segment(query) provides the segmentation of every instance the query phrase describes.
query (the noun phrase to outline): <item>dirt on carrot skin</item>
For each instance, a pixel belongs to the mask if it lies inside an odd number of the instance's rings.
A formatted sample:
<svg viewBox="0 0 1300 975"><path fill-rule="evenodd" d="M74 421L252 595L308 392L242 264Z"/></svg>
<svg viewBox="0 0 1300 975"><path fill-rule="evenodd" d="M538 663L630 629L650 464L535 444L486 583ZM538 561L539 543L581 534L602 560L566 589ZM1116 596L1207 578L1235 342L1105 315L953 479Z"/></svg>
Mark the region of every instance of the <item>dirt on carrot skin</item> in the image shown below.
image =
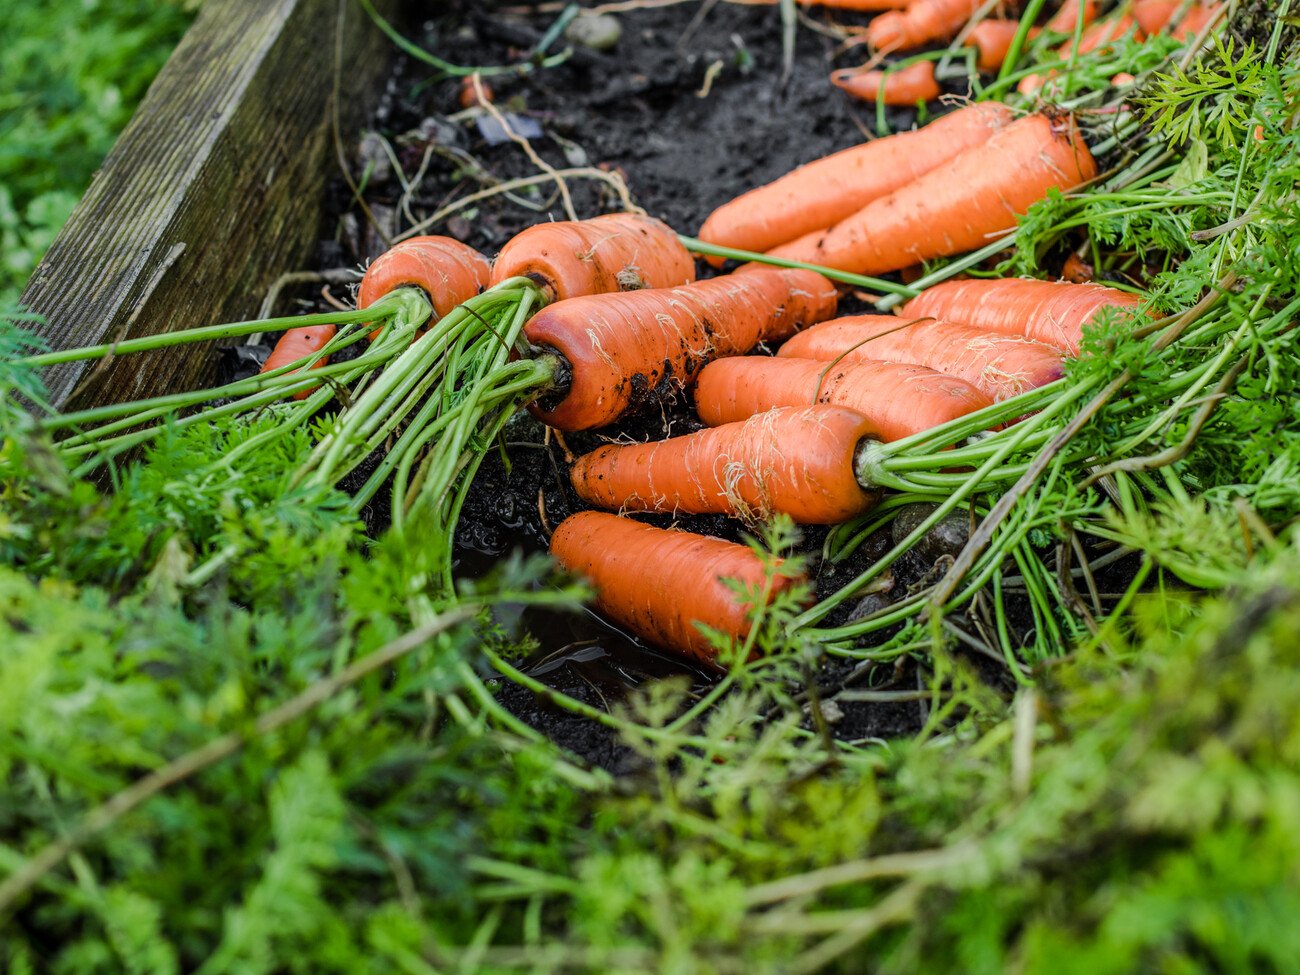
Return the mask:
<svg viewBox="0 0 1300 975"><path fill-rule="evenodd" d="M780 13L776 6L685 4L620 13L621 40L609 51L577 47L561 67L490 79L494 105L551 167L611 171L624 177L635 202L682 233L693 234L713 208L806 162L859 143L875 130L875 112L830 87L828 71L857 64L861 51L834 58L836 41L802 26L797 33L793 72L783 86ZM352 174L364 183L365 214L341 177L332 183L315 267L361 266L387 249L384 241L410 228L410 214L421 218L500 181L537 177L540 169L487 112L462 109L458 79L426 83L429 69L405 57L395 67L372 127L384 141L369 135L353 153ZM564 445L525 413L509 424L504 451L487 456L468 497L457 532L458 572L477 576L511 551L545 552L550 528L581 507L568 482ZM606 708L646 680L683 674L698 694L715 677L632 639L590 614L536 614L525 621L541 648L518 665L538 681L594 706ZM518 13L494 4L454 3L410 36L457 65L501 65L524 60L554 22L555 14ZM540 221L567 219L554 183L540 182L470 204L422 232L452 235L491 257L517 232ZM597 765L622 773L634 769L632 753L610 732L509 681L499 681L496 692L511 712ZM613 428L571 435L563 442L575 456L615 438L645 441L699 429L688 395L662 382L649 407ZM919 728L924 711L909 704L838 704L830 709L832 733L850 739L904 735ZM826 530L808 529L800 549L814 559L816 593L824 597L868 566L876 548L868 544L840 565L816 564ZM581 218L622 208L618 196L599 179L576 176L566 180L574 208ZM738 522L719 517L646 519L739 541L744 529ZM909 555L893 571L894 588L876 601L895 599L934 570L931 562ZM814 674L824 699L841 687L857 662L831 657ZM280 308L323 308L316 286L288 293ZM382 490L363 515L372 532L387 527L387 493ZM890 108L886 118L896 130L913 126L916 111ZM891 687L915 688L915 672L904 667L891 678ZM856 600L838 609L828 622L843 622L864 608ZM850 296L841 303L842 314L869 310ZM836 14L839 24L864 24L868 15ZM700 261L701 277L715 273Z"/></svg>

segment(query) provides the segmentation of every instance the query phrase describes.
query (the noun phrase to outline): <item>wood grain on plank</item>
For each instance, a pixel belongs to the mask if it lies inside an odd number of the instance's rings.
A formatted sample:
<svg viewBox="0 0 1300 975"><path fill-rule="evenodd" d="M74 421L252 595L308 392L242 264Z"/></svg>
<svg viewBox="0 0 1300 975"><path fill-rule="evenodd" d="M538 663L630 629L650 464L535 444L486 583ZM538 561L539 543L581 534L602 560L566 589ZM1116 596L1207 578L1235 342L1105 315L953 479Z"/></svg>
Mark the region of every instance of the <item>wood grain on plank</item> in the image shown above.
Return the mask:
<svg viewBox="0 0 1300 975"><path fill-rule="evenodd" d="M336 37L342 45L339 115L344 145L353 144L357 129L372 109L394 50L352 0L206 0L196 21L162 71L73 214L30 280L22 302L46 319L37 329L57 349L254 317L262 294L279 274L302 266L319 234L322 196L327 179L337 171L331 121ZM95 363L75 363L46 370L45 378L56 405L78 408L191 388L212 376L211 346L204 344ZM376 3L387 16L398 2Z"/></svg>

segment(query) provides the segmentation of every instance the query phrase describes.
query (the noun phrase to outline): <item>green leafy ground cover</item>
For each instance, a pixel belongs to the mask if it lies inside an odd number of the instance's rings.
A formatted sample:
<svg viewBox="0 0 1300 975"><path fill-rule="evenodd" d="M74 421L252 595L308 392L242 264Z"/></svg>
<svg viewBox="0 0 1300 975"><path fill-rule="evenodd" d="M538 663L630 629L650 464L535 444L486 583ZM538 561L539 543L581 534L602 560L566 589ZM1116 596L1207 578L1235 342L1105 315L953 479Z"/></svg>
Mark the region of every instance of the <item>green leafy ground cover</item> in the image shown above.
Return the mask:
<svg viewBox="0 0 1300 975"><path fill-rule="evenodd" d="M968 649L918 604L885 644L874 621L822 632L794 597L775 606L758 630L762 659L732 653L729 676L703 701L669 681L594 719L616 728L637 758L623 777L586 768L503 711L490 692L529 637L516 626L521 604L575 605L581 595L535 565L511 563L474 587L443 585L445 550L424 544L452 510L447 487L423 491L407 526L372 540L328 476L317 442L342 428L290 405L190 422L166 411L139 460L118 454L76 475L113 436L21 408L43 397L18 328L0 331L0 685L0 965L17 972L544 971L693 972L1290 972L1300 954L1293 918L1300 903L1300 612L1298 368L1292 347L1300 253L1294 194L1300 177L1299 74L1281 28L1179 67L1150 66L1129 153L1091 193L1046 201L1023 222L1010 268L1032 273L1052 249L1087 245L1103 280L1150 280L1156 308L1176 314L1140 332L1107 322L1037 419L963 449L983 473L952 478L952 451L927 468L903 449L881 465L901 496L936 499L961 485L977 515L1012 501L990 547L976 601L1027 592L1037 626L1029 639L995 632L1019 686L1006 697L979 678ZM895 658L925 660L924 730L912 740L836 741L802 679L827 651L861 658L871 679L842 693L887 696ZM511 333L495 320L481 333L444 331L478 382L499 381ZM1132 548L1139 566L1120 592L1089 592L1086 553L1098 542ZM432 484L492 446L496 414L484 407L482 424L424 465ZM459 388L447 391L457 431L476 406ZM417 351L384 352L391 375L409 374ZM1098 75L1149 56L1118 46ZM788 549L791 532L776 525L761 547ZM1061 561L1078 538L1082 561ZM342 415L360 417L364 393Z"/></svg>
<svg viewBox="0 0 1300 975"><path fill-rule="evenodd" d="M46 0L5 4L5 42L0 48L0 305L11 305L55 236L192 17L193 2L181 0Z"/></svg>

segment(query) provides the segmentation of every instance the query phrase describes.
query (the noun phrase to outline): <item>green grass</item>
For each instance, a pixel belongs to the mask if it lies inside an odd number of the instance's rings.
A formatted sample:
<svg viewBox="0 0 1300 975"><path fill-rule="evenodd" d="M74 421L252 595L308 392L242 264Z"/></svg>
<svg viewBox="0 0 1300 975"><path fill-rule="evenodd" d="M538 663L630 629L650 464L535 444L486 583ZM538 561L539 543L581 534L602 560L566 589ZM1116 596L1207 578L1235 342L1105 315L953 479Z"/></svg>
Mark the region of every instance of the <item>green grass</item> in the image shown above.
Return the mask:
<svg viewBox="0 0 1300 975"><path fill-rule="evenodd" d="M69 214L165 60L192 19L195 0L50 0L5 5L4 43L0 47L0 304L11 304Z"/></svg>

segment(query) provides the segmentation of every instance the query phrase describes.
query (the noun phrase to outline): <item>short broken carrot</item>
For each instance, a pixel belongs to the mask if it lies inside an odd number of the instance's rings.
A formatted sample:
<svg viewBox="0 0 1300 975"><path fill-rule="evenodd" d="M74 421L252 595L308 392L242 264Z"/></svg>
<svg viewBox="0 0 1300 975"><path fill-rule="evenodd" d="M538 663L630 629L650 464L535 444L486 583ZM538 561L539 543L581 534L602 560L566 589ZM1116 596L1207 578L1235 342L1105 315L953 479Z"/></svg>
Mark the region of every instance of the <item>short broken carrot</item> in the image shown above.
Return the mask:
<svg viewBox="0 0 1300 975"><path fill-rule="evenodd" d="M881 102L893 106L909 106L939 98L941 89L935 78L935 65L933 61L922 61L896 71L849 69L843 69L832 72L830 76L831 83L853 97L871 103Z"/></svg>

